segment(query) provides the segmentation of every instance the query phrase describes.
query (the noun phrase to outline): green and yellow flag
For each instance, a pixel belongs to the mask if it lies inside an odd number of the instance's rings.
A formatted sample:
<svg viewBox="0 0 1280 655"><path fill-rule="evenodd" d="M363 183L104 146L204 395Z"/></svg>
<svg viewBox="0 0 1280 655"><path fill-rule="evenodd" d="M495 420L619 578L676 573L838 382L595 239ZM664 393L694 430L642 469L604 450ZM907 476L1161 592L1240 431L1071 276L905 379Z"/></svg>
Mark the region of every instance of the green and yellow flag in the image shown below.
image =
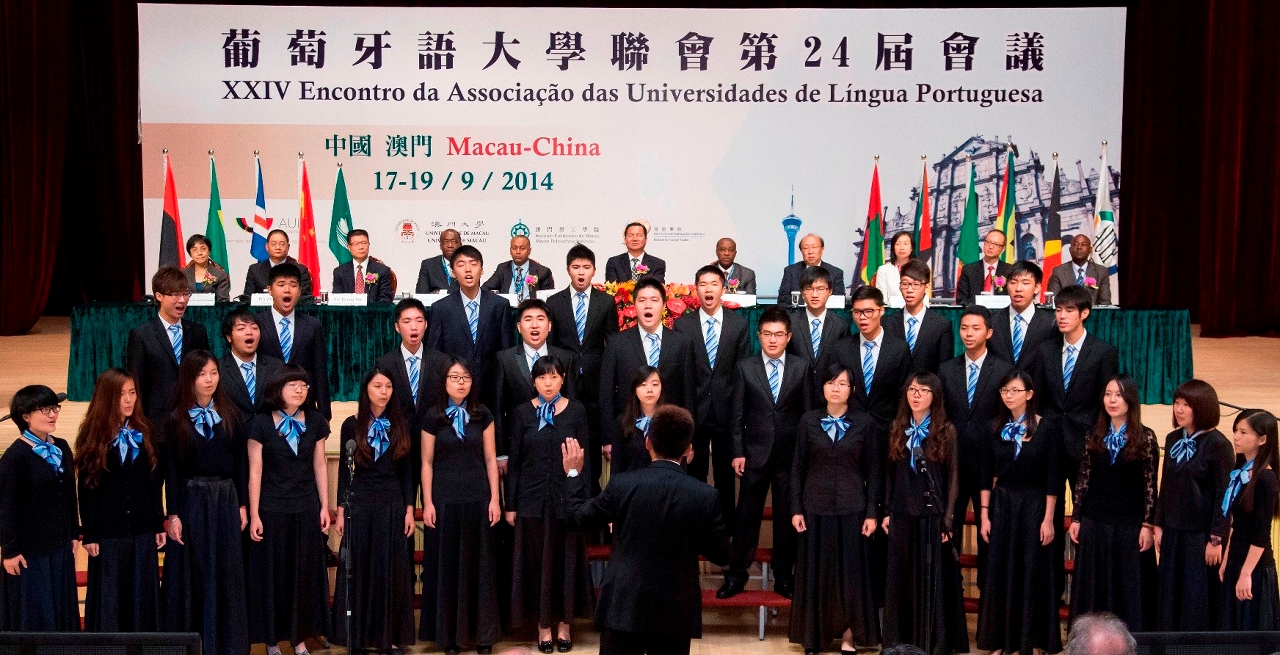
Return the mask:
<svg viewBox="0 0 1280 655"><path fill-rule="evenodd" d="M207 223L205 231L205 236L211 243L210 259L225 270L228 270L229 263L228 259L220 196L214 159L210 154L210 196Z"/></svg>

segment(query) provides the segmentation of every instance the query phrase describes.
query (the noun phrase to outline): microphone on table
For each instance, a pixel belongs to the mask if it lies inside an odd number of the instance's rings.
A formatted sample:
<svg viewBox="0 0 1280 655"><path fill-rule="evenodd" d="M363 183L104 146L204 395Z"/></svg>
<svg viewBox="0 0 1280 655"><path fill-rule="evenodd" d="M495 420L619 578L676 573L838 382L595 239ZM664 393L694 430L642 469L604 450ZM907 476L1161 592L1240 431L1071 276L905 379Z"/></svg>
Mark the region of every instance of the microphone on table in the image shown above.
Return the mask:
<svg viewBox="0 0 1280 655"><path fill-rule="evenodd" d="M58 403L64 402L68 397L66 393L56 393L56 399ZM8 420L11 418L11 414L6 414L0 417L0 422Z"/></svg>

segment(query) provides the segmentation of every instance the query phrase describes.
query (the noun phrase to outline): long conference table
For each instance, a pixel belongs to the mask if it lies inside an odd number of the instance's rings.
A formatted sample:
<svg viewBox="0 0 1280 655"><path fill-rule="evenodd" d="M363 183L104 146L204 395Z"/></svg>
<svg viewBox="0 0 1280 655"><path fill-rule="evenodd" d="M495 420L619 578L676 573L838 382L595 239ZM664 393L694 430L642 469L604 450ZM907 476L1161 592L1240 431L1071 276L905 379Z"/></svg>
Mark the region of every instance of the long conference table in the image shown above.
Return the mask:
<svg viewBox="0 0 1280 655"><path fill-rule="evenodd" d="M1189 311L1110 308L1096 308L1084 324L1090 334L1114 344L1120 353L1120 370L1133 376L1139 383L1143 404L1171 404L1175 387L1193 376ZM336 401L357 400L359 380L378 357L395 347L399 339L392 329L393 303L381 303L363 307L341 307L325 305L303 305L298 311L318 317L325 327L332 398ZM157 307L152 303L97 302L74 307L71 317L71 349L68 369L67 394L71 401L89 401L97 375L108 368L125 365L129 330L156 315ZM220 318L237 304L221 303L215 306L188 307L185 317L206 327L215 355L222 356L228 345L220 336ZM962 307L934 306L929 309L947 317L956 331L956 355L962 354L963 348L957 332ZM752 348L758 352L757 324L764 306L735 309L749 321ZM849 320L849 309L831 310ZM898 310L888 310L887 320Z"/></svg>

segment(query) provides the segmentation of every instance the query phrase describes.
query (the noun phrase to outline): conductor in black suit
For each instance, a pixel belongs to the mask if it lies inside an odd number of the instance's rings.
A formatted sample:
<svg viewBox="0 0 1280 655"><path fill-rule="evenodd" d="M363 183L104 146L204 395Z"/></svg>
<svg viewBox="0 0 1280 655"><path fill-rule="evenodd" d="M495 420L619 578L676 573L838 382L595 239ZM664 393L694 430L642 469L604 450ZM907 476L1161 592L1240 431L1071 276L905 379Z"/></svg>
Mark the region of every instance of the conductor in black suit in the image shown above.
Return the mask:
<svg viewBox="0 0 1280 655"><path fill-rule="evenodd" d="M830 362L834 361L841 342L850 340L850 325L846 320L826 308L826 303L832 294L832 280L828 271L821 267L808 267L801 274L799 284L801 288L803 308L792 311L790 316L792 337L787 347L788 354L792 355L808 370L810 391L809 408L815 409L826 404L822 396L820 378Z"/></svg>
<svg viewBox="0 0 1280 655"><path fill-rule="evenodd" d="M1015 263L1010 270L1007 281L1007 290L1011 300L1010 306L993 312L993 336L988 345L992 355L1021 370L1029 372L1035 370L1040 344L1052 341L1060 343L1061 339L1053 312L1034 306L1041 292L1042 271L1036 264L1023 260Z"/></svg>
<svg viewBox="0 0 1280 655"><path fill-rule="evenodd" d="M351 262L337 266L333 272L333 284L330 290L334 293L367 293L369 303L380 302L392 302L394 293L391 269L382 262L369 256L370 242L367 231L360 229L352 229L347 236L347 246L353 258Z"/></svg>
<svg viewBox="0 0 1280 655"><path fill-rule="evenodd" d="M577 530L598 529L611 523L614 537L612 554L603 579L595 615L601 635L600 655L688 655L692 638L700 638L702 625L699 556L721 566L727 563L731 552L716 491L682 472L681 465L690 455L694 420L687 410L662 405L654 414L646 444L654 463L646 467L617 475L600 495L588 501L590 487L579 473L584 465L584 453L574 440L567 440L562 448L566 479L564 500L568 524Z"/></svg>
<svg viewBox="0 0 1280 655"><path fill-rule="evenodd" d="M462 245L460 233L450 228L441 232L439 238L439 246L442 254L424 259L420 265L420 269L415 288L415 293L424 294L450 290L457 287L457 281L454 276L451 267L453 253Z"/></svg>
<svg viewBox="0 0 1280 655"><path fill-rule="evenodd" d="M606 263L606 282L622 282L646 276L652 277L665 284L666 264L664 260L646 253L648 226L640 222L631 222L624 229L624 242L628 251L612 257Z"/></svg>
<svg viewBox="0 0 1280 655"><path fill-rule="evenodd" d="M127 367L137 383L144 414L152 425L161 425L174 401L181 357L194 350L211 350L204 326L183 318L191 293L191 286L182 270L176 267L162 267L152 276L151 285L154 298L159 307L158 315L135 327L129 333L127 349Z"/></svg>
<svg viewBox="0 0 1280 655"><path fill-rule="evenodd" d="M326 418L331 418L330 393L327 365L327 350L323 326L317 318L296 312L300 288L299 282L300 276L299 267L286 263L271 268L269 289L273 300L272 308L258 313L257 318L263 334L259 352L278 358L284 362L300 365L307 371L311 383L309 399Z"/></svg>
<svg viewBox="0 0 1280 655"><path fill-rule="evenodd" d="M266 249L268 253L268 259L254 263L247 270L244 291L245 297L257 293L267 292L267 287L271 284L270 273L273 267L286 263L296 266L299 272L300 298L296 304L310 304L314 302L313 291L313 283L309 270L288 254L290 247L290 241L287 233L279 229L274 229L268 233Z"/></svg>
<svg viewBox="0 0 1280 655"><path fill-rule="evenodd" d="M967 264L962 269L956 292L956 302L962 305L974 302L974 297L981 293L1005 293L1004 285L1000 284L998 278L1007 278L1013 265L1000 260L1006 244L1006 235L998 229L991 229L983 239L983 255L979 261Z"/></svg>
<svg viewBox="0 0 1280 655"><path fill-rule="evenodd" d="M917 259L911 259L900 268L900 288L905 304L903 311L888 316L884 324L884 329L891 339L906 341L911 352L914 372L925 372L938 373L941 363L954 358L954 333L950 320L936 311L929 311L925 298L931 282L931 271L925 263Z"/></svg>
<svg viewBox="0 0 1280 655"><path fill-rule="evenodd" d="M512 346L513 334L510 323L510 304L493 293L479 288L483 269L483 255L473 246L465 245L457 248L453 253L451 271L459 286L450 290L445 298L432 305L432 317L427 334L427 346L448 355L462 359L481 383L481 397L486 406L493 407L493 387L496 353Z"/></svg>
<svg viewBox="0 0 1280 655"><path fill-rule="evenodd" d="M516 236L511 238L510 249L512 259L498 265L494 272L481 288L498 293L507 293L514 294L522 300L535 297L534 291L554 290L554 280L552 271L547 267L530 258L531 246L529 238L525 236Z"/></svg>
<svg viewBox="0 0 1280 655"><path fill-rule="evenodd" d="M241 416L247 419L262 408L263 392L282 372L284 364L280 359L258 352L261 341L261 330L256 317L248 308L241 306L226 314L222 320L221 333L229 348L218 361L221 387L236 406Z"/></svg>
<svg viewBox="0 0 1280 655"><path fill-rule="evenodd" d="M826 269L829 276L832 294L843 296L845 292L844 273L842 269L823 260L825 242L823 238L815 234L807 234L801 240L799 246L801 252L802 260L784 268L782 279L778 292L777 303L785 305L791 305L791 292L801 290L800 279L804 270L809 267L820 267Z"/></svg>
<svg viewBox="0 0 1280 655"><path fill-rule="evenodd" d="M497 459L500 471L505 473L511 440L511 430L515 429L512 418L518 408L538 395L531 374L534 363L542 357L553 355L565 367L566 373L561 393L565 398L576 399L577 357L573 352L549 345L547 341L552 327L552 322L544 301L540 299L529 299L522 302L518 309L517 329L521 338L518 344L497 353L495 380L496 397L494 411Z"/></svg>

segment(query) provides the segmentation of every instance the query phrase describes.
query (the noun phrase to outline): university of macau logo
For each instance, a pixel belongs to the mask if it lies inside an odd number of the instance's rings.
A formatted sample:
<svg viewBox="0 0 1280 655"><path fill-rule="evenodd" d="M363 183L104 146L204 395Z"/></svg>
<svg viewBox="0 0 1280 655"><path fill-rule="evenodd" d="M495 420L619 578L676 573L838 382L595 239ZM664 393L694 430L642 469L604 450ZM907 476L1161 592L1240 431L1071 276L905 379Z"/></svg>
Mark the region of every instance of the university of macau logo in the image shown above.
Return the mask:
<svg viewBox="0 0 1280 655"><path fill-rule="evenodd" d="M521 221L519 221L513 225L510 231L510 238L521 237L530 238L530 231L527 225L526 225Z"/></svg>

